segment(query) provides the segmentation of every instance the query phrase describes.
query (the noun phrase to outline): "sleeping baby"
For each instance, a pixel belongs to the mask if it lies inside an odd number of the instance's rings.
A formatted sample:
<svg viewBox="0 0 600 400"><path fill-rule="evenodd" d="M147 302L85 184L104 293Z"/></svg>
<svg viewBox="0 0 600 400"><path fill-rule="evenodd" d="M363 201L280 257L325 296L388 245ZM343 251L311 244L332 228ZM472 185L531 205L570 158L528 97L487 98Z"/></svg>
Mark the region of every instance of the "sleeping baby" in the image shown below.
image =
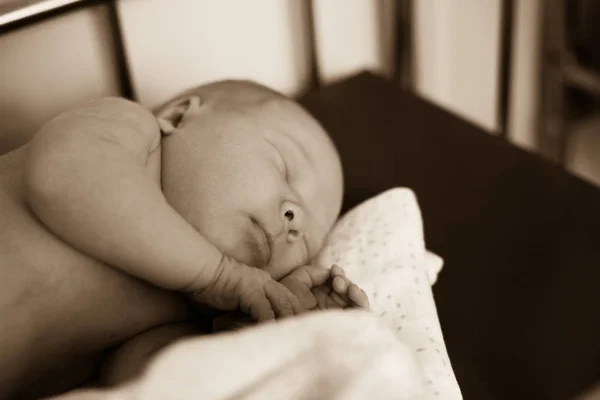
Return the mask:
<svg viewBox="0 0 600 400"><path fill-rule="evenodd" d="M108 384L119 383L141 371L151 354L180 337L200 333L193 321L203 309L242 313L259 322L291 316L313 309L357 307L369 307L366 293L346 278L341 267L323 268L310 265L341 210L343 173L335 147L320 125L296 103L265 87L245 81L225 81L205 85L183 93L159 108L155 115L138 104L119 98L98 99L58 116L43 127L28 144L0 158L0 322L0 399L32 398L59 393L98 378ZM237 323L235 318L218 319L224 329Z"/></svg>

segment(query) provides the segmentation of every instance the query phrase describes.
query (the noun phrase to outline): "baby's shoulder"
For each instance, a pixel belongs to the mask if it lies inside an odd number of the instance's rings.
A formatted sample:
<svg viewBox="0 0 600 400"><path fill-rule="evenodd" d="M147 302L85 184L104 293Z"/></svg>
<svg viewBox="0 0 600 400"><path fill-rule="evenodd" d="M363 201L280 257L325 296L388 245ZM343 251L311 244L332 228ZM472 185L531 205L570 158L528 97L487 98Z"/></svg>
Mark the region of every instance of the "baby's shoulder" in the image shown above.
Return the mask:
<svg viewBox="0 0 600 400"><path fill-rule="evenodd" d="M97 118L108 119L130 123L133 123L143 128L150 127L155 128L157 124L155 116L149 109L138 103L121 97L100 97L84 103L72 109L71 112L77 115L89 115Z"/></svg>
<svg viewBox="0 0 600 400"><path fill-rule="evenodd" d="M64 112L54 119L45 124L42 130L49 130L85 132L91 135L97 135L118 142L136 153L145 151L152 152L159 146L161 137L160 128L156 118L150 110L139 103L120 97L101 97L83 103Z"/></svg>

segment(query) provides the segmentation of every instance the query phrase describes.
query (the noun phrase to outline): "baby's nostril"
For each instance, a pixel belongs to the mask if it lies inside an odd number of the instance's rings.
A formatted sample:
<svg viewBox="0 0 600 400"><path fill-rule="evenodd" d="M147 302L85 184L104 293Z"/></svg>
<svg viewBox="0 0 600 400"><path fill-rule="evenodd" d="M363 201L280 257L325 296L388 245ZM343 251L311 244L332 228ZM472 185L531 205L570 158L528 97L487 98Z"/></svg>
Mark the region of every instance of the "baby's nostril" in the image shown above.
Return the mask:
<svg viewBox="0 0 600 400"><path fill-rule="evenodd" d="M287 211L286 211L284 215L285 217L288 221L292 221L294 219L294 215L293 211L289 210Z"/></svg>

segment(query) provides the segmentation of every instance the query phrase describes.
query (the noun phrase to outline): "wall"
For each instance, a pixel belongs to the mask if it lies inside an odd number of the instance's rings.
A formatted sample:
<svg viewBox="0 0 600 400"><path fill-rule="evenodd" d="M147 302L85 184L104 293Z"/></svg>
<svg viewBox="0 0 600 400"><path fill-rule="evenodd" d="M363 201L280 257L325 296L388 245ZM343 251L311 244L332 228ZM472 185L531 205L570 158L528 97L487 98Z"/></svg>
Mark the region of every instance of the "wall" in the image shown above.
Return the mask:
<svg viewBox="0 0 600 400"><path fill-rule="evenodd" d="M296 95L305 87L309 77L307 14L302 2L297 0L255 0L251 1L225 0L180 0L174 8L173 2L162 0L129 0L120 2L119 7L137 95L143 104L152 107L182 89L216 79L233 78L248 78L271 86L289 95ZM106 24L106 9L95 7L44 22L0 37L0 110L3 122L1 132L3 144L21 142L41 123L57 113L89 97L116 94L118 90L112 55L111 36ZM381 44L379 0L316 0L314 4L316 29L319 35L320 71L326 83L368 68L384 74L389 73L391 42L385 50ZM390 35L392 20L388 18L384 27ZM389 9L393 0L382 0L383 7Z"/></svg>
<svg viewBox="0 0 600 400"><path fill-rule="evenodd" d="M512 84L511 86L509 132L511 140L516 144L528 150L535 150L537 146L536 136L537 126L536 116L539 105L539 87L540 81L539 77L541 28L541 8L543 0L515 1L513 40Z"/></svg>
<svg viewBox="0 0 600 400"><path fill-rule="evenodd" d="M140 100L151 107L189 86L224 78L248 78L273 87L289 95L296 95L307 86L310 75L308 16L304 1L294 0L256 0L243 2L236 0L201 0L181 2L175 8L163 0L130 0L121 3L120 10L122 14L135 83ZM385 73L386 67L384 60L389 54L384 54L379 43L378 10L379 0L314 0L315 27L318 38L319 69L325 83L367 68Z"/></svg>
<svg viewBox="0 0 600 400"><path fill-rule="evenodd" d="M299 0L179 0L176 6L168 0L128 0L119 2L136 91L142 103L151 107L186 87L221 78L249 78L271 86L289 95L299 94L309 79L307 12ZM112 55L112 41L106 22L106 9L93 7L0 37L0 116L2 120L0 152L24 142L43 121L87 98L118 93ZM498 96L498 71L500 31L500 0L414 0L415 87L421 95L491 132L497 129L496 103ZM315 24L318 40L319 70L326 84L365 69L390 77L392 61L394 0L314 0ZM535 142L538 78L539 11L543 0L516 1L509 134L512 142L535 151ZM576 170L590 170L595 153L586 154L588 132L576 136L575 155L571 155L570 165Z"/></svg>
<svg viewBox="0 0 600 400"><path fill-rule="evenodd" d="M423 96L486 129L492 131L497 128L495 110L498 93L498 46L500 38L500 0L415 0L417 88ZM513 37L513 56L511 69L510 105L508 131L510 141L529 151L535 152L537 147L537 113L539 105L539 78L541 27L541 14L544 0L523 0L514 2ZM567 169L583 179L600 186L600 118L592 118L572 127L566 162Z"/></svg>
<svg viewBox="0 0 600 400"><path fill-rule="evenodd" d="M165 0L129 0L119 3L136 90L141 101L150 107L188 86L226 77L254 79L291 95L297 94L305 85L309 76L308 48L306 22L308 17L301 1L293 0L196 0L178 1L177 7ZM102 8L89 11L82 11L4 36L0 36L0 83L0 101L11 104L0 106L0 112L15 115L15 108L26 114L29 125L35 126L57 112L87 97L117 93L110 46L111 39L105 24L107 15ZM496 101L498 93L498 58L500 0L416 0L414 6L416 87L420 94L490 131L496 130ZM318 39L319 69L325 82L331 82L366 68L390 76L393 39L394 0L314 0L315 24ZM540 0L516 2L514 82L512 96L510 131L515 143L533 148L536 83L536 17ZM10 118L10 132L27 132L26 123Z"/></svg>
<svg viewBox="0 0 600 400"><path fill-rule="evenodd" d="M496 103L498 88L498 74L500 18L500 0L416 0L414 4L415 38L416 88L421 95L489 131L497 130Z"/></svg>
<svg viewBox="0 0 600 400"><path fill-rule="evenodd" d="M392 76L393 34L394 0L314 0L315 29L318 40L317 47L318 58L320 62L319 69L322 80L325 84L333 82L366 69L384 76Z"/></svg>
<svg viewBox="0 0 600 400"><path fill-rule="evenodd" d="M0 131L0 153L20 145L30 137L40 124L62 111L85 99L118 93L116 79L112 66L112 48L106 21L107 13L103 7L94 7L85 11L73 13L59 19L50 20L34 27L29 27L0 36Z"/></svg>
<svg viewBox="0 0 600 400"><path fill-rule="evenodd" d="M499 61L501 0L415 0L417 89L425 97L491 132L497 131L498 126L496 107L499 94ZM539 78L540 0L514 1L512 41L513 55L511 67L510 107L509 111L508 132L511 142L529 150L536 150L536 116L538 104Z"/></svg>
<svg viewBox="0 0 600 400"><path fill-rule="evenodd" d="M227 78L249 78L273 87L287 94L294 94L304 86L309 76L308 64L306 60L307 48L304 21L306 17L301 2L293 0L255 0L251 1L219 0L178 1L175 8L172 3L162 0L128 0L120 4L136 90L142 103L152 107L183 89L209 81Z"/></svg>
<svg viewBox="0 0 600 400"><path fill-rule="evenodd" d="M251 2L202 0L179 2L177 7L171 7L165 0L130 0L120 3L136 87L141 101L151 107L185 87L220 78L250 78L292 95L297 94L305 85L309 77L306 22L307 16L302 3L296 0L255 0ZM498 73L500 0L417 0L415 4L416 71L417 89L422 95L491 131L497 129L496 108ZM384 75L391 75L391 63L393 0L314 0L316 34L318 38L319 71L326 84L364 69L369 69Z"/></svg>
<svg viewBox="0 0 600 400"><path fill-rule="evenodd" d="M307 16L301 2L294 0L254 0L250 2L231 0L197 0L179 1L176 7L164 0L130 0L119 3L136 90L141 102L150 107L188 86L222 78L247 78L259 81L291 95L298 93L305 85L309 76L306 22ZM110 34L102 25L106 16L101 9L76 13L0 38L0 54L3 59L0 87L38 123L81 98L115 92L115 81L109 48ZM416 69L417 89L424 96L490 130L495 128L496 77L499 5L498 0L420 0L415 3ZM364 69L369 69L384 75L391 74L393 0L314 0L315 24L318 39L319 69L325 83L330 82Z"/></svg>

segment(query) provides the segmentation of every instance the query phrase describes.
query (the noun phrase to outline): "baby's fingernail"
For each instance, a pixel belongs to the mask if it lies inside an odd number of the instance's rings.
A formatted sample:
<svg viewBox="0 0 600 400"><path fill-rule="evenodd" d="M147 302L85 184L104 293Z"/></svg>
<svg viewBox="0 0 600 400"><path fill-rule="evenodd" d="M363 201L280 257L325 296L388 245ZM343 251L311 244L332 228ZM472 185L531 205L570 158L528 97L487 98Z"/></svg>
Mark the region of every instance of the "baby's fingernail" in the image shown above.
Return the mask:
<svg viewBox="0 0 600 400"><path fill-rule="evenodd" d="M335 264L334 264L331 269L333 273L341 276L345 276L345 271L339 265Z"/></svg>
<svg viewBox="0 0 600 400"><path fill-rule="evenodd" d="M333 281L333 285L334 289L338 292L345 292L348 290L348 286L346 281L344 278L337 276L339 277L335 277Z"/></svg>

